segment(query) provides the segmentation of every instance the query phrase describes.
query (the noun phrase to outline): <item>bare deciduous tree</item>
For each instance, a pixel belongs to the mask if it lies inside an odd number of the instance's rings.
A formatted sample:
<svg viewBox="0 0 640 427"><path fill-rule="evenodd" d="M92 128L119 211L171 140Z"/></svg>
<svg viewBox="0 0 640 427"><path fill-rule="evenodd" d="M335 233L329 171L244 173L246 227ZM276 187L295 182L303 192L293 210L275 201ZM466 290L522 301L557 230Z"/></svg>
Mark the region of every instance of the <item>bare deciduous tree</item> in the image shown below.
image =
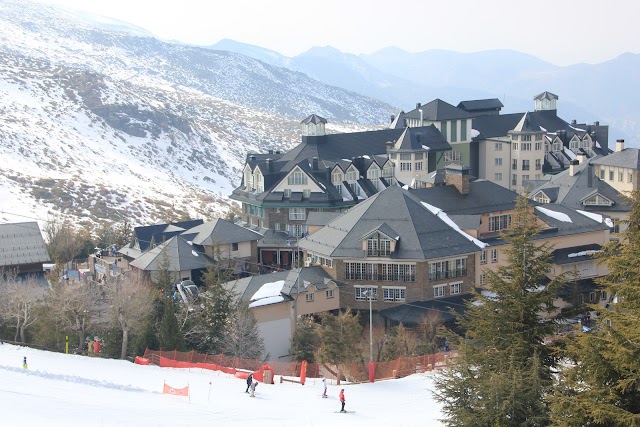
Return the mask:
<svg viewBox="0 0 640 427"><path fill-rule="evenodd" d="M78 338L78 347L82 348L87 330L93 326L97 317L97 312L100 294L98 289L93 285L88 285L75 282L54 282L47 298L47 304L53 319L65 331L71 331L77 334Z"/></svg>
<svg viewBox="0 0 640 427"><path fill-rule="evenodd" d="M25 342L25 330L37 320L37 308L43 298L46 290L33 279L18 280L15 274L9 274L5 273L0 275L3 278L0 281L0 314L4 320L11 324L15 331L15 342Z"/></svg>
<svg viewBox="0 0 640 427"><path fill-rule="evenodd" d="M77 231L68 220L63 220L59 218L52 218L47 221L44 231L45 239L49 256L57 262L67 263L73 260L82 252L84 241L82 234Z"/></svg>
<svg viewBox="0 0 640 427"><path fill-rule="evenodd" d="M154 298L154 293L152 285L138 277L132 275L120 280L108 282L105 286L107 294L107 300L109 304L111 321L115 323L121 330L123 335L122 341L121 356L122 359L126 359L129 336L144 327L145 323L151 315L152 306Z"/></svg>
<svg viewBox="0 0 640 427"><path fill-rule="evenodd" d="M226 333L222 343L223 351L226 355L238 358L250 359L261 358L264 354L264 343L259 334L257 323L255 317L247 305L239 304L228 319Z"/></svg>

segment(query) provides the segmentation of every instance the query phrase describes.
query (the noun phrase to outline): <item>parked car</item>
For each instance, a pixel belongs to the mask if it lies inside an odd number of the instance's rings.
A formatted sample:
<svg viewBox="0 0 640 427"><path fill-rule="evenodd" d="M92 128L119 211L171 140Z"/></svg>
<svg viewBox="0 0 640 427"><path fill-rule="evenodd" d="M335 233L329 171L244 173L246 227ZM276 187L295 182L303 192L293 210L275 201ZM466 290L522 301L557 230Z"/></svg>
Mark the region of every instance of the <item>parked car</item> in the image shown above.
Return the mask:
<svg viewBox="0 0 640 427"><path fill-rule="evenodd" d="M199 298L198 289L194 282L190 280L184 280L176 285L177 290L183 303L187 304L188 309L191 311L202 307L199 303Z"/></svg>

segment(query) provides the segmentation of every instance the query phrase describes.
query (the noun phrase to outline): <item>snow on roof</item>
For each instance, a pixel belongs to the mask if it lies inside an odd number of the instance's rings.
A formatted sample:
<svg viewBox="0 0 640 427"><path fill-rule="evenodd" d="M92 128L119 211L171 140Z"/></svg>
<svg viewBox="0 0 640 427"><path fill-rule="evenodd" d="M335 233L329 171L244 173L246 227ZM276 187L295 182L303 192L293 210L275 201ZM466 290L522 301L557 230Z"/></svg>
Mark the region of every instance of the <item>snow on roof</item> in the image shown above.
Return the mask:
<svg viewBox="0 0 640 427"><path fill-rule="evenodd" d="M471 129L471 136L472 138L477 137L480 133L479 131L475 129Z"/></svg>
<svg viewBox="0 0 640 427"><path fill-rule="evenodd" d="M563 147L563 152L572 160L576 159L576 157L575 153L566 147Z"/></svg>
<svg viewBox="0 0 640 427"><path fill-rule="evenodd" d="M452 220L448 216L448 215L439 208L424 202L421 202L425 207L435 215L442 220L453 229L472 242L480 248L484 248L490 245L477 239L460 229L458 225Z"/></svg>
<svg viewBox="0 0 640 427"><path fill-rule="evenodd" d="M401 187L405 190L409 190L409 185L404 185Z"/></svg>
<svg viewBox="0 0 640 427"><path fill-rule="evenodd" d="M587 132L586 131L585 129L577 128L572 126L568 126L575 130L583 132Z"/></svg>
<svg viewBox="0 0 640 427"><path fill-rule="evenodd" d="M430 147L423 145L422 144L422 148L426 150L430 150Z"/></svg>
<svg viewBox="0 0 640 427"><path fill-rule="evenodd" d="M368 155L363 155L362 157L366 159L370 159L370 156Z"/></svg>
<svg viewBox="0 0 640 427"><path fill-rule="evenodd" d="M250 298L250 301L255 301L260 299L278 296L281 296L281 292L284 285L284 280L278 280L278 281L266 283L262 285L258 291Z"/></svg>
<svg viewBox="0 0 640 427"><path fill-rule="evenodd" d="M614 226L614 223L612 219L610 218L604 218L604 221L607 226L611 228L615 227Z"/></svg>
<svg viewBox="0 0 640 427"><path fill-rule="evenodd" d="M603 215L591 212L584 211L580 210L575 210L579 213L583 215L600 223L604 222L603 221Z"/></svg>
<svg viewBox="0 0 640 427"><path fill-rule="evenodd" d="M258 299L260 300L253 301L249 304L249 308L251 308L268 305L275 304L284 301L284 300L283 296L279 295L281 296L274 296Z"/></svg>
<svg viewBox="0 0 640 427"><path fill-rule="evenodd" d="M602 148L602 147L598 141L596 141L596 147L598 148Z"/></svg>
<svg viewBox="0 0 640 427"><path fill-rule="evenodd" d="M199 256L197 252L194 250L192 250L192 255L196 257L197 257Z"/></svg>
<svg viewBox="0 0 640 427"><path fill-rule="evenodd" d="M601 251L595 250L586 250L584 251L573 253L568 254L568 257L571 258L575 257L591 255Z"/></svg>
<svg viewBox="0 0 640 427"><path fill-rule="evenodd" d="M539 125L539 127L542 131L547 132L547 129Z"/></svg>
<svg viewBox="0 0 640 427"><path fill-rule="evenodd" d="M572 223L571 219L567 214L551 210L552 209L544 208L536 205L535 209L544 214L559 221L564 222Z"/></svg>

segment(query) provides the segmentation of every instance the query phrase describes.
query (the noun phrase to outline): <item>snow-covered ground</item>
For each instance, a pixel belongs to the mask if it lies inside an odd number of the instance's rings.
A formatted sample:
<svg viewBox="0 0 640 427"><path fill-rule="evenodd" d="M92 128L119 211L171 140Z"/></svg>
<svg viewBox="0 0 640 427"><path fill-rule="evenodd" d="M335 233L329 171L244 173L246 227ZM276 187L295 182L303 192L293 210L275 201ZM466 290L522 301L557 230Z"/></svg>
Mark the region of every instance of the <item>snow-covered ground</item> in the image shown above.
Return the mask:
<svg viewBox="0 0 640 427"><path fill-rule="evenodd" d="M333 383L328 388L329 399L321 399L322 385L320 380L310 378L304 386L289 382L280 383L278 374L274 385L258 384L255 399L244 393L246 381L223 373L197 369L178 369L136 365L129 362L47 352L2 343L0 347L0 401L3 409L0 420L2 426L121 426L249 426L440 426L440 407L432 398L433 383L431 374L417 374L401 379L354 385L344 385L347 409L353 412L341 415L337 397L340 388ZM190 386L191 398L162 395L163 381L176 388ZM22 369L22 359L27 356L29 370Z"/></svg>

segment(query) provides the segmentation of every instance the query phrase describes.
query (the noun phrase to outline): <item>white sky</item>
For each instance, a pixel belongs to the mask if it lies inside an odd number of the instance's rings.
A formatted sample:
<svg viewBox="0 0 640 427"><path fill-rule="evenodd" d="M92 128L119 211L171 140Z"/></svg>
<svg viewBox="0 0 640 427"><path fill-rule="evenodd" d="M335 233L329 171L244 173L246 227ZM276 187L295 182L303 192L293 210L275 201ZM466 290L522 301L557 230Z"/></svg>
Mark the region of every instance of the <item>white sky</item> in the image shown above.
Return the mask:
<svg viewBox="0 0 640 427"><path fill-rule="evenodd" d="M294 56L312 47L329 45L349 53L370 53L387 46L398 46L410 52L438 49L468 52L496 49L511 49L529 53L555 64L564 65L582 62L595 63L611 59L625 52L640 53L640 28L636 21L640 6L638 0L538 0L531 2L508 0L442 0L438 1L408 0L401 2L385 0L326 0L310 3L297 0L249 0L223 1L183 0L178 1L154 0L38 0L43 2L56 3L114 18L140 26L165 39L173 39L192 44L209 45L226 38L271 49L288 56Z"/></svg>

